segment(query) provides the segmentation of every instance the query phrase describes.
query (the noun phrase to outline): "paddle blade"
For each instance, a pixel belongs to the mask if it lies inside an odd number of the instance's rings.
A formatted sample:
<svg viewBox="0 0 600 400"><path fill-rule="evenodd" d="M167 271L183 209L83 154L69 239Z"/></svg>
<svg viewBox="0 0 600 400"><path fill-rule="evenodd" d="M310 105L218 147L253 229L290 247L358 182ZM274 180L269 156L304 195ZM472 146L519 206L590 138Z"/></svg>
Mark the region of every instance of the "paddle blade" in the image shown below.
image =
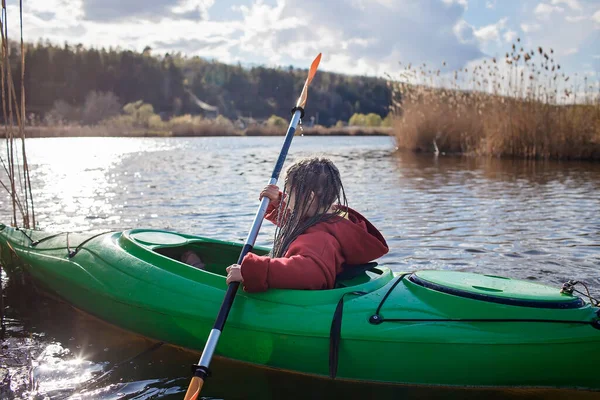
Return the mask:
<svg viewBox="0 0 600 400"><path fill-rule="evenodd" d="M309 72L307 79L305 83L301 94L296 104L296 107L300 107L304 108L306 104L307 98L308 86L309 86L317 71L321 58L321 53L319 53L312 63Z"/></svg>
<svg viewBox="0 0 600 400"><path fill-rule="evenodd" d="M197 400L198 397L204 382L201 378L194 376L191 381L187 391L185 395L184 400Z"/></svg>

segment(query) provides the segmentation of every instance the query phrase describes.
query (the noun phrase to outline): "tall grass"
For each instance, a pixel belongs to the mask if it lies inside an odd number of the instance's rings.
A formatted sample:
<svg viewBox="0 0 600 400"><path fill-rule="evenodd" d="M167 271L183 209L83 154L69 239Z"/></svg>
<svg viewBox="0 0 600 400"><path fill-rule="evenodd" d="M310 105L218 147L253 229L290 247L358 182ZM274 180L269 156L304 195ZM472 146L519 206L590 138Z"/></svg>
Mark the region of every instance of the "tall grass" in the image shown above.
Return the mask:
<svg viewBox="0 0 600 400"><path fill-rule="evenodd" d="M554 50L545 51L541 46L534 50L525 51L518 40L502 60L493 59L483 61L472 69L465 68L455 71L445 71L443 66L436 70L428 69L426 63L416 68L408 63L400 80L391 83L393 92L394 133L398 148L416 151L543 159L600 159L600 87L596 87L586 78L566 76L554 58Z"/></svg>
<svg viewBox="0 0 600 400"><path fill-rule="evenodd" d="M2 0L0 24L1 49L0 74L0 84L2 104L2 111L4 119L4 133L6 144L6 156L0 153L0 163L2 170L0 174L0 186L10 194L12 208L12 226L18 226L17 209L21 215L22 227L26 228L35 227L35 215L34 211L30 177L26 153L24 126L25 116L25 97L24 82L25 62L23 36L21 24L21 97L17 99L14 83L9 62L9 51L6 2ZM4 316L4 296L2 276L2 260L0 260L0 337L4 336L5 331ZM22 3L20 2L20 19L22 23Z"/></svg>
<svg viewBox="0 0 600 400"><path fill-rule="evenodd" d="M25 59L23 38L21 25L21 74L20 78L21 88L21 97L17 99L14 82L9 62L9 44L7 24L7 14L6 5L3 0L1 9L2 17L0 21L1 53L0 72L2 97L2 110L4 121L4 131L6 155L0 153L0 164L2 168L0 175L0 186L10 194L12 208L12 225L18 227L17 210L21 217L21 226L26 228L35 227L35 217L26 149L24 127L25 115L25 94L24 85ZM22 4L20 4L20 13L22 17Z"/></svg>

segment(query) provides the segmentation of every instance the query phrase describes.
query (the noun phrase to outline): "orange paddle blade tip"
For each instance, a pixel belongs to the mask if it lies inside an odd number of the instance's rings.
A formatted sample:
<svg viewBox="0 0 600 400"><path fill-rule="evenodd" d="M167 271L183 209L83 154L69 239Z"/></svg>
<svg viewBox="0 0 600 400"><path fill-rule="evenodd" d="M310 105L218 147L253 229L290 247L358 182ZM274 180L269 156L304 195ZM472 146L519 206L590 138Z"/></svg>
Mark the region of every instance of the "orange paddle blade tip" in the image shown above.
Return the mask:
<svg viewBox="0 0 600 400"><path fill-rule="evenodd" d="M321 59L322 53L319 53L313 61L310 68L309 73L307 80L307 85L310 84L316 73Z"/></svg>
<svg viewBox="0 0 600 400"><path fill-rule="evenodd" d="M197 400L198 397L204 382L201 378L194 376L191 381L187 391L185 395L184 400Z"/></svg>
<svg viewBox="0 0 600 400"><path fill-rule="evenodd" d="M304 108L306 104L308 91L308 86L309 86L317 71L321 58L321 53L319 53L312 63L310 68L309 73L300 96L295 106Z"/></svg>

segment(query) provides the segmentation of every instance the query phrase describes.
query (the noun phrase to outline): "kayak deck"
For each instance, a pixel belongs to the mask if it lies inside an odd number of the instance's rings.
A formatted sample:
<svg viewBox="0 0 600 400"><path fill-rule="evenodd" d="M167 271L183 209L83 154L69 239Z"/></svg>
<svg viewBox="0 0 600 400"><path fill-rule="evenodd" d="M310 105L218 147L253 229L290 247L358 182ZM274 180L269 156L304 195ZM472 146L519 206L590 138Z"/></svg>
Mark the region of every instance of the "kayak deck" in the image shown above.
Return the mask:
<svg viewBox="0 0 600 400"><path fill-rule="evenodd" d="M594 327L599 318L598 309L587 304L573 308L557 309L506 304L452 293L415 282L411 277L445 288L498 297L569 303L579 298L560 293L560 289L504 278L446 271L420 271L403 275L378 266L333 289L316 291L272 289L262 293L238 292L217 350L217 355L258 365L321 376L330 376L333 322L339 305L344 304L337 320L340 326L337 348L337 378L366 381L434 385L580 387L600 389L593 357L588 355L600 353L600 330ZM54 234L38 231L20 231L0 226L0 256L4 259L14 257L34 279L78 308L125 329L186 348L202 350L226 291L225 268L237 260L243 244L165 231L137 229L100 235ZM207 266L205 272L180 261L182 253L188 250L196 252ZM568 354L580 368L568 368L557 358L557 354ZM257 246L251 251L265 255L269 249ZM380 316L381 321L372 321L374 315Z"/></svg>

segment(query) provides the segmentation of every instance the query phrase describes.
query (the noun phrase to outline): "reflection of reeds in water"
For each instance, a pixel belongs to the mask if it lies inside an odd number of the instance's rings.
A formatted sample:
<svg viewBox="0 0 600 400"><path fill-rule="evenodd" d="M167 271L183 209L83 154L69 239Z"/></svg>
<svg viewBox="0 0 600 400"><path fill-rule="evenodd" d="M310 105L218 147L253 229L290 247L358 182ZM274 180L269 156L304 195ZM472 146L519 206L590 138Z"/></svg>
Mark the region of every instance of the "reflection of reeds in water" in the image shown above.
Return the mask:
<svg viewBox="0 0 600 400"><path fill-rule="evenodd" d="M35 216L32 197L30 177L26 152L24 127L25 113L25 104L24 75L25 63L23 38L21 25L21 45L20 49L21 65L21 88L20 99L17 99L9 61L10 56L8 39L6 3L2 1L2 17L0 23L0 29L2 45L2 60L0 64L2 99L2 109L4 121L4 131L6 143L6 156L0 154L0 161L5 175L0 180L0 185L9 193L12 204L12 226L18 226L17 209L21 215L22 227L35 227ZM22 17L22 3L20 3L20 12Z"/></svg>
<svg viewBox="0 0 600 400"><path fill-rule="evenodd" d="M471 69L465 68L449 73L443 70L431 70L424 64L416 68L410 64L406 66L402 81L392 82L393 96L392 110L396 116L394 128L398 147L417 151L534 158L600 159L600 93L585 77L582 82L577 77L572 80L561 71L561 66L554 61L554 50L545 51L542 47L526 52L518 40L503 60L486 60Z"/></svg>

